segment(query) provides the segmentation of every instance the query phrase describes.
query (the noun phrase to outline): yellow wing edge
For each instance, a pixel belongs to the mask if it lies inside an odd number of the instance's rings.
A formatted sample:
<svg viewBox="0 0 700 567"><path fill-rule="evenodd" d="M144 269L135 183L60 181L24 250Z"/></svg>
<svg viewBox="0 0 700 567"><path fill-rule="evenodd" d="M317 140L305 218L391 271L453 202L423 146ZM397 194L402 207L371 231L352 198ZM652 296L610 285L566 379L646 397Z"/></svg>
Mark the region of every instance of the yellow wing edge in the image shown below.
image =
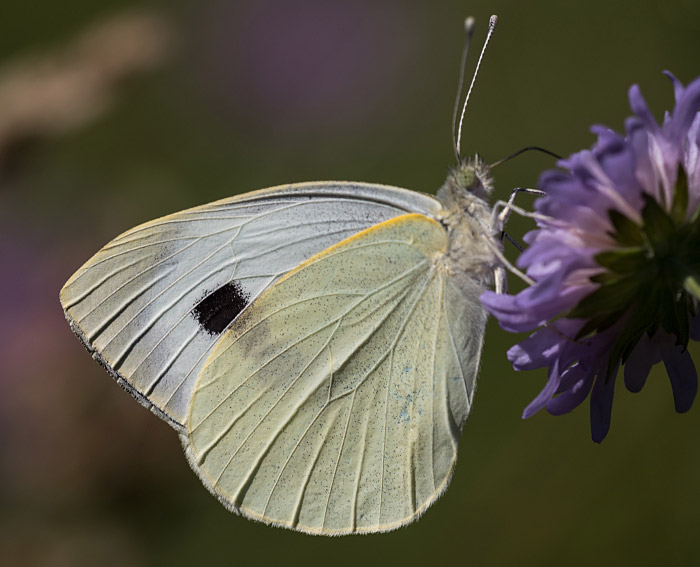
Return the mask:
<svg viewBox="0 0 700 567"><path fill-rule="evenodd" d="M279 279L274 285L277 285L285 281L306 267L316 262L320 261L326 257L335 253L338 249L363 238L369 233L392 226L396 226L417 220L426 221L434 227L444 231L447 230L438 222L432 218L419 213L411 213L404 215L400 215L369 227L329 247L306 260ZM447 251L447 235L445 231L445 243L444 250L439 251L443 253ZM423 252L427 254L424 248Z"/></svg>

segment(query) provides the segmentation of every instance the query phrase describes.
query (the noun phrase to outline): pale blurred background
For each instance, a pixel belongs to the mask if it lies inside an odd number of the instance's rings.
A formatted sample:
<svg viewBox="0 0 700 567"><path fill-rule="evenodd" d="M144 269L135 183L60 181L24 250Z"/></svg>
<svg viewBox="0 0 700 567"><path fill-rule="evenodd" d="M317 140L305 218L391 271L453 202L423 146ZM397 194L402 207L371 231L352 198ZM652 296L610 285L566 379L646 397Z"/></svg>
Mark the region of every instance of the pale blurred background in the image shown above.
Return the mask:
<svg viewBox="0 0 700 567"><path fill-rule="evenodd" d="M0 14L0 559L4 565L233 565L271 564L360 566L378 563L410 565L698 565L700 516L700 406L676 416L667 379L657 372L640 394L632 395L618 383L611 433L600 447L590 441L587 404L564 418L541 414L522 422L521 411L545 383L545 372L514 373L505 360L505 350L518 339L490 324L475 409L464 431L456 474L447 493L416 524L389 534L326 539L263 526L230 514L206 491L188 467L174 432L124 393L85 352L64 321L58 298L59 287L88 257L118 233L151 218L233 194L288 182L325 179L369 180L434 193L452 162L450 122L465 15L476 16L479 47L491 12L501 19L465 119L465 150L494 161L533 143L565 155L592 144L589 126L598 122L620 129L629 112L626 92L637 81L657 116L672 105L672 90L660 71L670 68L685 82L700 74L700 4L695 0L488 1L316 0L130 2L95 0L4 2ZM526 154L496 169L497 195L505 199L512 187L535 184L540 171L554 165L546 155ZM519 236L527 225L515 220L510 231Z"/></svg>

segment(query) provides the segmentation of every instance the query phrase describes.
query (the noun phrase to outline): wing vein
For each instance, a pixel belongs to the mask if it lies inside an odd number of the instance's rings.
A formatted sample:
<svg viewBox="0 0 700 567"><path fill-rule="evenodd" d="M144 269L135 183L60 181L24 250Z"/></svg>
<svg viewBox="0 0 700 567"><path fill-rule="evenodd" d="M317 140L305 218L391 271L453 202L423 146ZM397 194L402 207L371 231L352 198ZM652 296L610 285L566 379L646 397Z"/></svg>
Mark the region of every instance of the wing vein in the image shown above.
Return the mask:
<svg viewBox="0 0 700 567"><path fill-rule="evenodd" d="M216 342L212 342L202 353L195 363L192 366L188 372L184 375L182 379L170 394L166 401L164 405L167 406L175 395L185 383L191 374L197 367L203 358L207 357L211 352L216 345ZM249 303L252 304L262 292L261 292ZM265 289L270 282L269 282L262 288ZM189 315L189 312L186 314ZM271 280L275 278L273 277Z"/></svg>
<svg viewBox="0 0 700 567"><path fill-rule="evenodd" d="M383 502L384 484L384 474L386 451L386 447L388 415L388 402L390 386L392 382L393 374L393 355L395 347L403 333L410 318L417 305L422 298L429 283L434 277L434 270L432 270L433 273L428 277L420 290L415 301L411 306L400 328L396 338L392 343L390 350L391 351L389 369L389 376L387 380L387 387L385 401L384 430L383 440L382 461L380 481L379 506L378 521L381 524L381 514Z"/></svg>
<svg viewBox="0 0 700 567"><path fill-rule="evenodd" d="M299 373L263 416L260 418L255 426L232 454L218 477L216 482L218 483L221 477L227 469L238 452L245 444L251 436L277 406L287 393L297 382L300 378L328 345L340 325L340 320L326 342ZM268 453L274 443L289 422L303 405L316 390L324 384L321 380L292 410L290 413L266 443L261 453L257 455L255 464L247 476L246 483L259 467L263 459ZM226 429L230 430L232 424Z"/></svg>
<svg viewBox="0 0 700 567"><path fill-rule="evenodd" d="M361 297L345 311L348 313L363 301L391 286L408 276L414 271L423 266L426 262L422 262L409 269L393 279L372 291L364 294L349 292L349 291L329 293L325 291L321 294L301 299L285 305L271 312L267 315L254 323L251 327L245 330L237 339L238 340L271 317L287 309L301 304L306 302L313 301L323 297L323 298L335 296L357 296ZM215 357L210 363L214 362L228 351L236 343L232 342ZM214 382L219 377L216 377L208 383L200 387L205 387Z"/></svg>
<svg viewBox="0 0 700 567"><path fill-rule="evenodd" d="M360 445L361 449L360 458L356 472L356 480L354 490L354 495L351 508L351 517L353 532L356 528L357 524L357 502L359 495L360 480L362 475L362 471L364 466L364 459L366 451L366 441L369 424L369 414L368 412L365 421L362 439Z"/></svg>
<svg viewBox="0 0 700 567"><path fill-rule="evenodd" d="M137 260L125 266L120 266L116 268L111 272L93 284L88 288L71 300L66 302L64 305L64 310L69 310L82 301L90 295L107 281L119 273L125 271L139 263L141 260Z"/></svg>
<svg viewBox="0 0 700 567"><path fill-rule="evenodd" d="M459 371L461 377L461 381L465 389L465 393L467 394L467 399L469 402L469 393L466 387L466 381L455 342L451 324L449 319L447 307L445 304L446 295L443 295L443 311L448 334L450 338L450 345L452 349Z"/></svg>
<svg viewBox="0 0 700 567"><path fill-rule="evenodd" d="M219 476L219 478L230 464L232 460L238 452L260 425L263 421L272 411L303 374L318 357L324 348L325 349L334 335L342 320L341 316L337 321L333 321L323 326L313 333L298 341L298 343L315 334L319 331L337 323L335 328L325 343L317 353L311 358L268 410L258 421L254 428L253 428L232 455ZM218 434L213 439L202 451L203 458L231 429L235 424L253 405L249 405L246 409L228 423L226 427ZM195 431L198 427L212 416L225 401L229 399L236 391L266 365L276 358L276 356L248 377L230 393L196 426L190 430ZM303 400L304 403L308 397Z"/></svg>
<svg viewBox="0 0 700 567"><path fill-rule="evenodd" d="M294 510L291 525L295 527L298 525L302 506L305 493L312 475L324 446L330 430L335 421L330 421L326 426L314 458L309 467L304 478Z"/></svg>
<svg viewBox="0 0 700 567"><path fill-rule="evenodd" d="M108 326L112 324L117 317L134 301L154 286L161 280L167 277L170 272L168 271L148 282L129 297L127 301L115 309L96 329L91 332L86 334L88 341L92 344L95 340Z"/></svg>
<svg viewBox="0 0 700 567"><path fill-rule="evenodd" d="M357 390L356 389L351 400L340 446L331 477L331 482L329 487L324 510L324 514L321 527L325 529L326 520L327 518L328 506L335 481L340 460L344 447L347 436L348 428L354 405Z"/></svg>
<svg viewBox="0 0 700 567"><path fill-rule="evenodd" d="M440 324L442 316L446 314L445 297L445 293L446 277L443 277L440 289L440 299L438 303L441 307L437 311L437 316L435 336L433 343L433 357L432 361L433 375L432 387L433 389L433 401L435 397L435 376L437 376L436 367L436 360L438 337L440 330ZM436 490L434 465L435 465L433 452L435 431L434 414L434 403L431 399L430 408L431 417L430 421L431 425L430 439L431 449L431 456L432 462L429 468L431 476L431 483L434 491Z"/></svg>
<svg viewBox="0 0 700 567"><path fill-rule="evenodd" d="M169 337L170 333L182 323L191 313L191 311L186 311L180 319L166 331L156 344L150 350L133 370L132 374L133 376L149 357L152 356L156 349ZM272 280L278 277L281 274L264 274L259 276L246 276L238 277L236 281L239 281L250 278L267 277L270 281L263 287L267 287ZM254 297L250 302L251 305L255 299Z"/></svg>
<svg viewBox="0 0 700 567"><path fill-rule="evenodd" d="M266 502L263 512L264 516L267 512L272 495L277 487L280 479L284 473L288 465L292 458L310 430L327 407L326 405L322 406L308 425L289 453L275 480L269 493Z"/></svg>

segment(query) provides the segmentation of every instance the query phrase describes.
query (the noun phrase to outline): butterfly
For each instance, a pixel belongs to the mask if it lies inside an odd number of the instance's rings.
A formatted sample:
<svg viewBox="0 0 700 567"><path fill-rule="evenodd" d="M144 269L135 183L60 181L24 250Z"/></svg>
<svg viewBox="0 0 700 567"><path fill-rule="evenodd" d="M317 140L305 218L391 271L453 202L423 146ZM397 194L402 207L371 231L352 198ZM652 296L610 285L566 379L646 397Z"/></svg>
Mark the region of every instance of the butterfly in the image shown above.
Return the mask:
<svg viewBox="0 0 700 567"><path fill-rule="evenodd" d="M189 463L207 488L230 510L260 521L305 532L330 535L390 530L414 520L446 489L454 469L459 437L472 405L487 316L478 298L503 268L499 237L501 228L487 200L493 186L489 168L480 158L460 160L435 196L377 184L345 182L316 182L280 186L233 197L166 216L129 230L105 245L70 278L59 294L70 327L94 357L131 395L178 431Z"/></svg>

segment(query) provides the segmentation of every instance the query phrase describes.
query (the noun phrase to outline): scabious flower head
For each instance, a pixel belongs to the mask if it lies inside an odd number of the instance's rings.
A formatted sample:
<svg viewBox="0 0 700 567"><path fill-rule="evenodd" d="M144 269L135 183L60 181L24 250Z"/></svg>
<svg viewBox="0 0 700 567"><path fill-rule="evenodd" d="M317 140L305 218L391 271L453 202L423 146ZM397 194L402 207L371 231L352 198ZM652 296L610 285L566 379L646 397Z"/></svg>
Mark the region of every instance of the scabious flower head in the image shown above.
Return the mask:
<svg viewBox="0 0 700 567"><path fill-rule="evenodd" d="M590 150L581 151L558 163L564 169L544 172L538 185L547 195L535 202L536 211L550 220L538 220L538 228L524 237L529 246L517 261L534 283L516 295L498 295L490 291L481 296L485 306L508 332L535 332L507 352L515 370L548 367L549 379L542 392L524 409L525 418L544 408L556 416L571 411L589 396L592 440L601 442L609 430L615 381L620 366L624 366L624 383L631 392L641 390L652 366L663 361L670 381L677 412L689 411L697 391L697 372L687 348L689 340L700 340L700 89L700 77L685 87L669 72L677 100L672 114L667 112L661 125L653 118L636 84L628 93L634 115L626 120L624 136L600 125L591 129L599 138Z"/></svg>

